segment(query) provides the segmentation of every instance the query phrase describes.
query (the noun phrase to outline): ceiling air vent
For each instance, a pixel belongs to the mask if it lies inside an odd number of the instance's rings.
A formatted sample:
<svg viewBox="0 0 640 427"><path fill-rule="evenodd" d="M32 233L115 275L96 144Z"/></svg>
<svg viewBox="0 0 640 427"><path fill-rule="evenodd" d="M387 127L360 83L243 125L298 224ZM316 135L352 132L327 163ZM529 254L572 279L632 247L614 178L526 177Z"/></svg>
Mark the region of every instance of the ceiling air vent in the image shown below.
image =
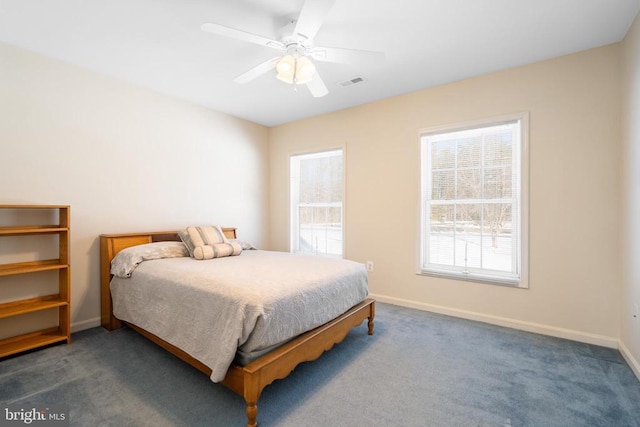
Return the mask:
<svg viewBox="0 0 640 427"><path fill-rule="evenodd" d="M361 83L365 81L366 80L362 77L358 76L345 81L339 82L338 85L342 87L346 87L351 86L355 84Z"/></svg>

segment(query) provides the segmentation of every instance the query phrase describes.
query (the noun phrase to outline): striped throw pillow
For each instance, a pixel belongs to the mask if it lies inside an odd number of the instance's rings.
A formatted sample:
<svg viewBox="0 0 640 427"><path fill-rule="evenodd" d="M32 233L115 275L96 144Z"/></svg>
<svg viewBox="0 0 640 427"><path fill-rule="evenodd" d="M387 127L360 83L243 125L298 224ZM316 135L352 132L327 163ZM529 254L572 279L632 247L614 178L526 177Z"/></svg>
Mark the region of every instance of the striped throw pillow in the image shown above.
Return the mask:
<svg viewBox="0 0 640 427"><path fill-rule="evenodd" d="M233 256L239 255L242 251L242 247L236 242L230 242L228 243L218 243L211 245L207 245L199 246L194 249L194 258L199 260L203 260L222 257Z"/></svg>
<svg viewBox="0 0 640 427"><path fill-rule="evenodd" d="M191 226L178 232L179 236L188 249L191 257L201 260L206 259L210 259L225 256L238 255L242 250L241 246L237 244L232 244L225 236L220 226Z"/></svg>

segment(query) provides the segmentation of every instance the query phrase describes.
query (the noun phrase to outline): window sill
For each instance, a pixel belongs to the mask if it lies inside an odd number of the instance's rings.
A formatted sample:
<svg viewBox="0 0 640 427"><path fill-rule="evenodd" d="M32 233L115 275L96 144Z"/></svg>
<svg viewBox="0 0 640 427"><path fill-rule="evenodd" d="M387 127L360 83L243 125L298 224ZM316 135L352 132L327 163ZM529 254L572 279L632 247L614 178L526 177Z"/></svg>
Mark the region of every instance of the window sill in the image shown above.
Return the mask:
<svg viewBox="0 0 640 427"><path fill-rule="evenodd" d="M465 281L477 283L487 284L523 289L528 289L528 285L521 280L497 277L485 276L474 274L465 274L457 272L450 272L426 270L421 270L416 273L417 275L424 276L428 276L454 280Z"/></svg>

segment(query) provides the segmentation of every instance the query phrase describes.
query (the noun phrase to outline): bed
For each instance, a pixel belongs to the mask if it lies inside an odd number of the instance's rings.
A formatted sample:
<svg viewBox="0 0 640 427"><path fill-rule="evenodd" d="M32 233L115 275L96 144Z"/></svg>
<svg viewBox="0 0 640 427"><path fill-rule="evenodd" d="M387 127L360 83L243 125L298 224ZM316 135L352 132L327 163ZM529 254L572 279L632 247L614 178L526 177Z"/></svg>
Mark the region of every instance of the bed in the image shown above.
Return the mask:
<svg viewBox="0 0 640 427"><path fill-rule="evenodd" d="M243 397L246 403L247 427L257 426L257 402L263 389L277 379L283 379L300 363L317 359L324 352L343 340L350 330L367 320L368 334L373 335L375 311L375 301L366 295L361 298L352 295L344 299L357 298L357 302L344 309L331 307L331 310L340 310L336 315L320 325L286 340L281 344L271 346L264 349L257 345L254 352L242 358L238 350L228 367L209 361L206 355L177 341L162 338L142 320L130 316L122 306L122 295L116 293L112 294L112 279L117 290L117 279L111 273L112 259L125 249L156 242L177 242L181 240L176 231L100 235L101 295L101 324L108 330L118 329L126 324L141 334ZM263 251L245 251L244 255L229 258L227 264L250 261L252 257L258 259L257 252ZM236 228L221 228L227 239L236 239ZM174 263L170 268L182 268L180 264L188 261L176 260L168 260ZM143 270L142 265L152 264L143 262L139 268L142 276ZM175 323L174 329L186 329ZM114 314L114 297L116 302L116 310L118 315ZM194 264L204 265L204 261L195 261ZM327 316L330 311L323 310L321 314ZM224 371L220 374L220 366L224 366ZM134 320L123 321L119 317ZM278 255L265 253L273 257ZM270 335L266 332L260 335ZM268 258L268 262L275 261Z"/></svg>

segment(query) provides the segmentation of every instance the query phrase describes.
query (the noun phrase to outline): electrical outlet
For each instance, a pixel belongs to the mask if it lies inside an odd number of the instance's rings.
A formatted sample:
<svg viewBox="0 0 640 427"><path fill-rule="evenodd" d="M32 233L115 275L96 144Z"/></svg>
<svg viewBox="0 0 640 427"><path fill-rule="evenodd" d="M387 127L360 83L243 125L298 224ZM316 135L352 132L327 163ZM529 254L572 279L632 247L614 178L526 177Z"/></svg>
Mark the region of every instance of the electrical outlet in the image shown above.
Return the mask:
<svg viewBox="0 0 640 427"><path fill-rule="evenodd" d="M367 261L366 264L366 268L368 272L373 272L374 270L374 262L372 261Z"/></svg>

